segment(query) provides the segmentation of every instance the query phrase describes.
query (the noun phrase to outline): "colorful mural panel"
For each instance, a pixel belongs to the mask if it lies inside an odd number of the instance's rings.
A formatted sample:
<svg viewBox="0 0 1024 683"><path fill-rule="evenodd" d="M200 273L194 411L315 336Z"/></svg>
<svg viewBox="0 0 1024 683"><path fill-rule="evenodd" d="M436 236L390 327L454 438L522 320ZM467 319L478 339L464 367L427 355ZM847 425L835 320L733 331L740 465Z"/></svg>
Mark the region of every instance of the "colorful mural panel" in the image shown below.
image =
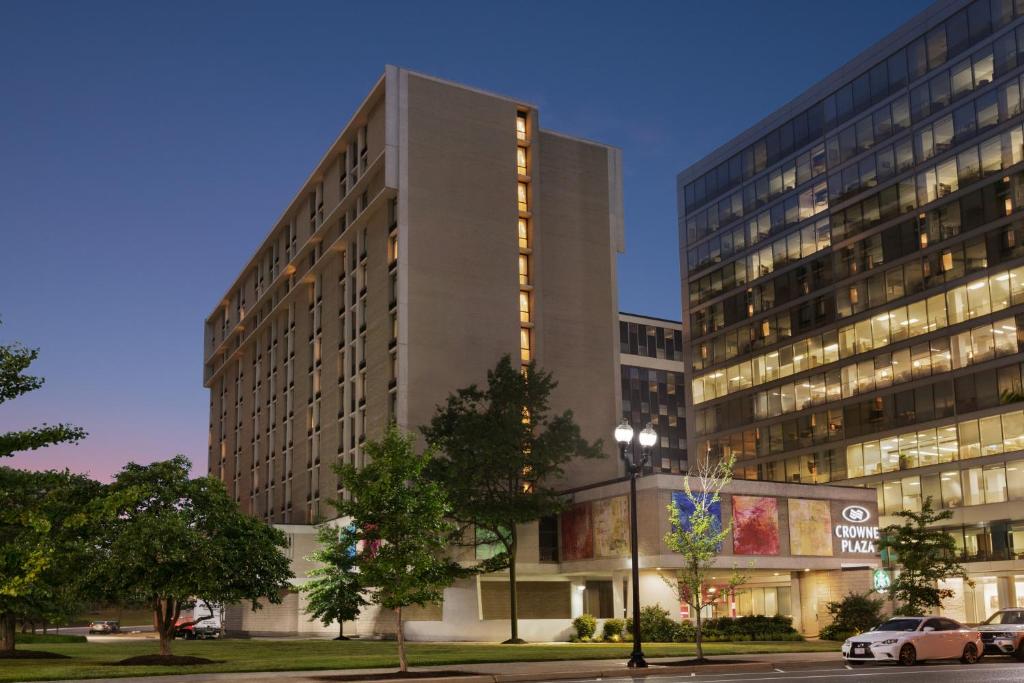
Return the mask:
<svg viewBox="0 0 1024 683"><path fill-rule="evenodd" d="M735 495L731 497L733 528L733 552L737 555L779 555L779 524L777 499L772 497L742 496Z"/></svg>
<svg viewBox="0 0 1024 683"><path fill-rule="evenodd" d="M672 493L672 504L676 507L679 512L679 519L684 529L690 529L689 518L694 513L695 507L694 502L683 492L677 491ZM709 511L717 520L718 528L721 529L721 505L720 501L710 502L708 506Z"/></svg>
<svg viewBox="0 0 1024 683"><path fill-rule="evenodd" d="M790 498L788 502L790 545L791 555L805 555L832 556L832 528L829 501L819 500L796 499Z"/></svg>
<svg viewBox="0 0 1024 683"><path fill-rule="evenodd" d="M593 512L595 547L597 557L623 557L629 554L629 523L628 500L627 496L619 496L614 498L593 502Z"/></svg>
<svg viewBox="0 0 1024 683"><path fill-rule="evenodd" d="M590 559L594 557L594 545L592 519L592 506L590 502L575 505L560 515L561 559L567 561Z"/></svg>

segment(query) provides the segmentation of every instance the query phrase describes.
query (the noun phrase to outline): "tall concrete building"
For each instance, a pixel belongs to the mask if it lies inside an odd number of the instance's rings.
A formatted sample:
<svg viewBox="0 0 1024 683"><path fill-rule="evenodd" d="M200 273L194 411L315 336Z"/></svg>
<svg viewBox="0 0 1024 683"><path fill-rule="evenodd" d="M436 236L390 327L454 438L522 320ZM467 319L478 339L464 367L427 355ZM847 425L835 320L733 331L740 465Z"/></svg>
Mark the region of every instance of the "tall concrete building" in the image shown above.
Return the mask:
<svg viewBox="0 0 1024 683"><path fill-rule="evenodd" d="M680 322L626 313L619 313L619 350L623 417L637 433L650 423L658 434L658 441L652 450L649 471L678 474L687 470L683 366L682 357L682 326Z"/></svg>
<svg viewBox="0 0 1024 683"><path fill-rule="evenodd" d="M678 175L678 197L683 297L684 366L691 383L686 412L690 455L735 455L737 478L792 483L838 483L874 489L882 515L920 508L926 496L955 514L944 526L955 536L975 585L949 581L957 596L945 611L965 621L982 620L999 607L1024 605L1024 407L1022 391L1024 303L1024 137L1021 97L1024 68L1024 6L999 0L940 1L769 116Z"/></svg>
<svg viewBox="0 0 1024 683"><path fill-rule="evenodd" d="M619 419L615 322L617 314L615 256L623 244L619 150L544 130L534 106L389 66L205 321L205 383L210 390L209 472L223 480L244 511L272 523L310 524L335 514L326 501L343 494L329 465L338 460L361 465L365 439L379 437L389 420L412 432L428 422L450 391L483 380L503 354L553 370L559 383L552 406L573 409L586 439L608 436ZM566 480L575 485L617 477L622 470L612 446L605 460L567 468Z"/></svg>

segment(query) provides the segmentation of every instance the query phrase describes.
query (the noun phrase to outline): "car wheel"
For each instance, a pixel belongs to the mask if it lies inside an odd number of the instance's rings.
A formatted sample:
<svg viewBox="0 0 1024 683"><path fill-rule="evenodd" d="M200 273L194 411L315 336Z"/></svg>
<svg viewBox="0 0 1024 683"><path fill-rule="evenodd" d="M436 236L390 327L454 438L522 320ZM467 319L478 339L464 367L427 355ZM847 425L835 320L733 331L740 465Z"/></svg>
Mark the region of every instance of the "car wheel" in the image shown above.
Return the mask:
<svg viewBox="0 0 1024 683"><path fill-rule="evenodd" d="M906 666L913 666L917 661L916 650L912 644L906 644L900 649L899 656L899 664Z"/></svg>
<svg viewBox="0 0 1024 683"><path fill-rule="evenodd" d="M976 645L973 643L968 643L965 647L960 661L965 664L976 664L979 660L978 651Z"/></svg>

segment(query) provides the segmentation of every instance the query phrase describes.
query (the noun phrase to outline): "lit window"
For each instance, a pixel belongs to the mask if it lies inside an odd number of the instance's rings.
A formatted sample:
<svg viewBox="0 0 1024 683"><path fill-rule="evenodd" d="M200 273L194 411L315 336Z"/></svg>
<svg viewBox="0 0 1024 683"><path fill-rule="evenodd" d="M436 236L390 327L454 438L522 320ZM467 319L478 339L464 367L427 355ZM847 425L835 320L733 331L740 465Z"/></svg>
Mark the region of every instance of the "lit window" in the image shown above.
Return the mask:
<svg viewBox="0 0 1024 683"><path fill-rule="evenodd" d="M527 176L527 152L525 147L517 147L517 173L522 176Z"/></svg>
<svg viewBox="0 0 1024 683"><path fill-rule="evenodd" d="M528 257L525 255L519 255L519 280L520 284L529 284L529 278Z"/></svg>
<svg viewBox="0 0 1024 683"><path fill-rule="evenodd" d="M531 342L529 329L525 328L521 328L520 333L520 343L521 359L525 364L531 360Z"/></svg>
<svg viewBox="0 0 1024 683"><path fill-rule="evenodd" d="M517 115L516 127L517 139L523 141L527 141L527 114L524 112L519 112Z"/></svg>
<svg viewBox="0 0 1024 683"><path fill-rule="evenodd" d="M518 222L518 232L519 246L521 249L525 249L529 248L528 224L527 219L520 218Z"/></svg>
<svg viewBox="0 0 1024 683"><path fill-rule="evenodd" d="M388 255L389 263L393 263L397 260L398 256L398 242L397 235L393 235L389 238L388 247Z"/></svg>
<svg viewBox="0 0 1024 683"><path fill-rule="evenodd" d="M528 192L526 183L520 182L518 185L518 193L517 197L518 203L518 211L525 212L529 210L528 205Z"/></svg>
<svg viewBox="0 0 1024 683"><path fill-rule="evenodd" d="M531 322L531 317L529 292L521 291L519 295L520 318L521 322Z"/></svg>

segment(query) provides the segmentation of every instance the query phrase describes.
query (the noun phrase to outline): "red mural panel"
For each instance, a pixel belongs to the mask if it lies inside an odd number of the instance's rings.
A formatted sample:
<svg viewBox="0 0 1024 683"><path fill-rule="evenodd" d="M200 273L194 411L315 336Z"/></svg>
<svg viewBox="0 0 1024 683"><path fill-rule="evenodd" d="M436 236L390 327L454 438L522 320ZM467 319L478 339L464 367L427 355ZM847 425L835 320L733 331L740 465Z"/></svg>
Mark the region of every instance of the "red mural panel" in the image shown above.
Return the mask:
<svg viewBox="0 0 1024 683"><path fill-rule="evenodd" d="M592 506L590 502L575 505L560 515L561 561L570 561L594 558L594 547L592 521Z"/></svg>
<svg viewBox="0 0 1024 683"><path fill-rule="evenodd" d="M733 540L733 550L735 555L779 555L779 524L777 499L772 497L732 496Z"/></svg>

